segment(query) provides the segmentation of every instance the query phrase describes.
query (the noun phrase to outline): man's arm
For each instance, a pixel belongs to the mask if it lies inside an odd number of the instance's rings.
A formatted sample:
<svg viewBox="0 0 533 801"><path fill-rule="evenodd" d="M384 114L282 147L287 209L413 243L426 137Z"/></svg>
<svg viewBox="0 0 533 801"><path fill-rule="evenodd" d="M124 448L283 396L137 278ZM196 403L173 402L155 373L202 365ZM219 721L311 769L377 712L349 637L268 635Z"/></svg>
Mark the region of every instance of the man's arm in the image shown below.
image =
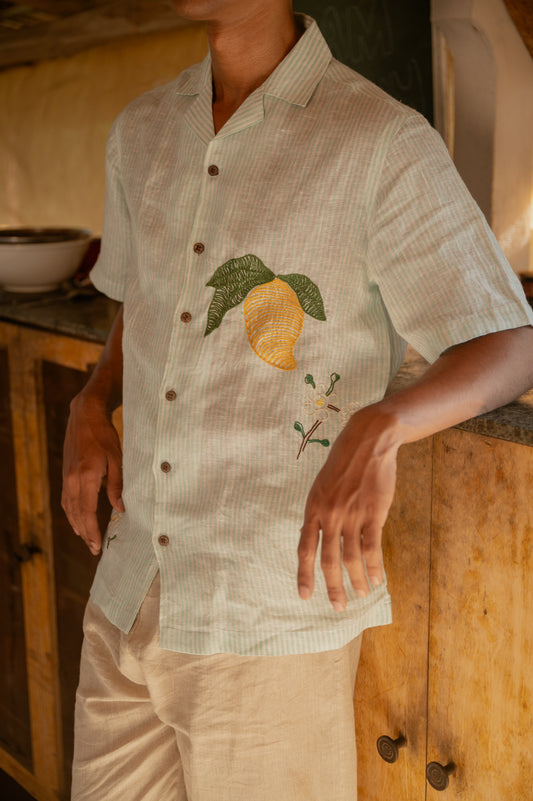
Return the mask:
<svg viewBox="0 0 533 801"><path fill-rule="evenodd" d="M124 506L121 498L122 486L122 454L118 434L111 421L111 413L122 403L122 380L123 360L122 353L123 309L121 305L100 359L84 389L71 401L69 418L64 445L62 506L76 534L85 541L94 556L100 552L102 538L96 515L99 491L103 481L107 476L107 494L111 504L117 511L124 512Z"/></svg>
<svg viewBox="0 0 533 801"><path fill-rule="evenodd" d="M371 584L382 583L381 544L382 530L394 495L397 451L402 444L418 440L509 402L533 386L533 327L526 326L480 337L449 349L433 364L416 384L355 413L332 446L329 456L313 484L308 497L298 551L299 560L298 585L300 595L304 600L312 596L315 558L321 536L321 563L331 603L337 611L342 611L347 603L342 579L341 562L345 564L356 593L363 598L369 590L363 567L363 559Z"/></svg>

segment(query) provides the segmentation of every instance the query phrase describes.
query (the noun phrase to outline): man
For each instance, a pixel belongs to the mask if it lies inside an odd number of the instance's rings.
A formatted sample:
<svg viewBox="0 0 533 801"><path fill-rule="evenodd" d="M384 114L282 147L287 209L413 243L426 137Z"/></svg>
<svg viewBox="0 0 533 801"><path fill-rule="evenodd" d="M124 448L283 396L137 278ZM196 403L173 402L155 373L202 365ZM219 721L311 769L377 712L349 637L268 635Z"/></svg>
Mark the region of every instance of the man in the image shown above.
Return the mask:
<svg viewBox="0 0 533 801"><path fill-rule="evenodd" d="M289 0L176 0L179 15L207 22L210 56L169 84L134 101L115 122L108 144L106 206L101 256L92 275L97 288L124 302L100 361L85 389L74 399L65 446L63 506L75 530L96 555L103 546L95 515L98 490L104 478L114 509L87 611L77 711L73 799L227 801L272 799L353 801L357 794L352 696L362 630L391 620L381 561L381 531L393 497L397 448L509 401L533 384L531 312L491 233L458 177L439 138L419 116L334 60L313 21L293 15ZM407 339L433 364L417 385L383 400L384 391L402 360ZM109 414L124 401L124 484L120 445ZM296 547L302 519L296 592Z"/></svg>

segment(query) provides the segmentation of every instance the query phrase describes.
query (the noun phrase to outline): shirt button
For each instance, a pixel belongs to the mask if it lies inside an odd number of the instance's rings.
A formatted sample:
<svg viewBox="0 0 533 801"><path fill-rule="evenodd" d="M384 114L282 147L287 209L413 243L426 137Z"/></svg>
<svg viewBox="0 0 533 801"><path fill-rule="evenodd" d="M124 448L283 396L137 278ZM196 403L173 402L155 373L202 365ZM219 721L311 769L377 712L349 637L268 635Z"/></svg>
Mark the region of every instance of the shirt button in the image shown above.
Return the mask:
<svg viewBox="0 0 533 801"><path fill-rule="evenodd" d="M200 242L198 242L194 244L193 249L196 254L201 254L204 252L205 248L204 244Z"/></svg>
<svg viewBox="0 0 533 801"><path fill-rule="evenodd" d="M208 174L213 177L218 175L219 173L219 168L214 164L213 164L208 167Z"/></svg>
<svg viewBox="0 0 533 801"><path fill-rule="evenodd" d="M166 461L165 461L161 463L160 468L164 473L169 473L171 470L172 469L170 464Z"/></svg>
<svg viewBox="0 0 533 801"><path fill-rule="evenodd" d="M158 537L158 541L161 546L167 546L169 543L169 537L166 535L161 535Z"/></svg>
<svg viewBox="0 0 533 801"><path fill-rule="evenodd" d="M165 397L167 401L173 401L176 399L177 395L175 391L171 389L172 390L168 390L165 394Z"/></svg>
<svg viewBox="0 0 533 801"><path fill-rule="evenodd" d="M192 315L188 312L183 312L180 317L181 321L185 323L189 323L192 319Z"/></svg>

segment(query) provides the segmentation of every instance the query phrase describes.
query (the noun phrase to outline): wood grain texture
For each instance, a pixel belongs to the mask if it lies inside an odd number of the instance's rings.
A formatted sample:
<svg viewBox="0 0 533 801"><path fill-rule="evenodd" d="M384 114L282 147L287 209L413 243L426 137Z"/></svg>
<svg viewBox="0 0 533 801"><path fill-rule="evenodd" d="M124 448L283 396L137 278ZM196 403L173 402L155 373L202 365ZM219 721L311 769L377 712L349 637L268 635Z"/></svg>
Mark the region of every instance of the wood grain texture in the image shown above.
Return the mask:
<svg viewBox="0 0 533 801"><path fill-rule="evenodd" d="M533 581L530 574L533 551L533 448L456 430L450 430L435 438L433 536L431 558L430 666L428 728L428 759L445 763L452 759L458 766L446 792L446 801L523 801L532 797L533 775L533 626ZM436 801L444 796L428 787L427 801Z"/></svg>
<svg viewBox="0 0 533 801"><path fill-rule="evenodd" d="M431 439L405 446L399 451L397 492L384 533L384 561L393 604L393 625L365 631L354 699L358 754L359 801L417 801L424 798L425 787L427 691L427 662L431 493ZM376 739L384 734L396 738L400 733L407 737L407 745L401 749L398 761L392 765L384 762L376 750Z"/></svg>
<svg viewBox="0 0 533 801"><path fill-rule="evenodd" d="M0 347L0 386L6 389L0 395L0 485L1 489L0 546L0 629L0 674L2 678L0 685L0 743L29 770L32 762L29 712L27 693L26 659L23 614L21 567L17 557L18 533L19 529L15 472L14 440L11 419L8 361L7 347Z"/></svg>
<svg viewBox="0 0 533 801"><path fill-rule="evenodd" d="M55 791L43 786L41 782L36 779L35 775L26 768L15 758L4 749L0 748L0 769L10 776L38 801L63 801ZM3 798L2 801L11 801L7 798Z"/></svg>
<svg viewBox="0 0 533 801"><path fill-rule="evenodd" d="M531 56L533 57L533 5L530 0L505 0L506 7Z"/></svg>
<svg viewBox="0 0 533 801"><path fill-rule="evenodd" d="M82 621L98 559L91 556L84 542L74 534L60 505L62 488L62 453L70 400L86 384L88 373L82 370L76 370L44 359L41 363L43 395L46 414L47 468L50 487L50 507L53 526L55 587L59 661L65 783L70 786L73 743L75 695L79 677L79 665L82 641ZM101 530L104 531L110 516L110 505L102 492L99 519Z"/></svg>
<svg viewBox="0 0 533 801"><path fill-rule="evenodd" d="M10 368L12 387L12 409L16 459L17 494L19 513L19 544L38 548L40 552L23 565L22 571L29 699L35 776L47 788L58 791L63 790L63 773L58 693L59 685L51 529L51 524L47 501L48 489L42 437L43 431L40 410L40 393L32 354L21 344L21 336L17 337L10 345Z"/></svg>
<svg viewBox="0 0 533 801"><path fill-rule="evenodd" d="M102 350L102 346L0 322L0 344L9 349L10 404L14 443L19 545L30 545L39 549L32 559L22 564L22 585L27 677L33 759L32 772L4 751L0 752L0 766L22 784L40 801L67 797L67 781L65 776L58 639L56 611L57 607L53 529L48 472L47 412L43 397L42 364L46 360L62 363L79 370L85 370L97 361Z"/></svg>
<svg viewBox="0 0 533 801"><path fill-rule="evenodd" d="M7 9L0 9L0 67L0 69L45 59L67 56L89 47L93 47L111 40L128 36L183 28L190 24L174 12L170 3L165 0L111 0L74 0L58 3L54 0L34 0L19 2L11 0ZM40 21L35 14L27 13L25 17L22 12L30 12L29 6L46 13L49 18ZM6 27L7 16L12 20L29 23L16 27ZM11 6L19 6L21 14L12 14Z"/></svg>

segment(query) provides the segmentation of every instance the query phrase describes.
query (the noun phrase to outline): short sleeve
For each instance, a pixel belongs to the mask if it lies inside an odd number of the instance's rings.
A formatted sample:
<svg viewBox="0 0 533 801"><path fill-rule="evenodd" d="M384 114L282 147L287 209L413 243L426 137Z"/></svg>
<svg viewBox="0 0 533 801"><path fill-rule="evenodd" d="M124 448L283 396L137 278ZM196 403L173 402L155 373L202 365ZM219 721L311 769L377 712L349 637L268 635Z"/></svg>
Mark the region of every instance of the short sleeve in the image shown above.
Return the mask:
<svg viewBox="0 0 533 801"><path fill-rule="evenodd" d="M377 285L395 331L431 363L448 347L492 332L533 324L533 316L518 279L509 265L483 215L463 183L438 133L419 115L413 112L397 131L390 145L375 198L368 252L368 267L371 278Z"/></svg>
<svg viewBox="0 0 533 801"><path fill-rule="evenodd" d="M121 177L119 148L117 138L117 122L112 127L108 140L106 151L106 175L105 204L101 248L98 259L91 272L90 277L97 289L115 300L123 301L132 247L132 236L130 215Z"/></svg>

